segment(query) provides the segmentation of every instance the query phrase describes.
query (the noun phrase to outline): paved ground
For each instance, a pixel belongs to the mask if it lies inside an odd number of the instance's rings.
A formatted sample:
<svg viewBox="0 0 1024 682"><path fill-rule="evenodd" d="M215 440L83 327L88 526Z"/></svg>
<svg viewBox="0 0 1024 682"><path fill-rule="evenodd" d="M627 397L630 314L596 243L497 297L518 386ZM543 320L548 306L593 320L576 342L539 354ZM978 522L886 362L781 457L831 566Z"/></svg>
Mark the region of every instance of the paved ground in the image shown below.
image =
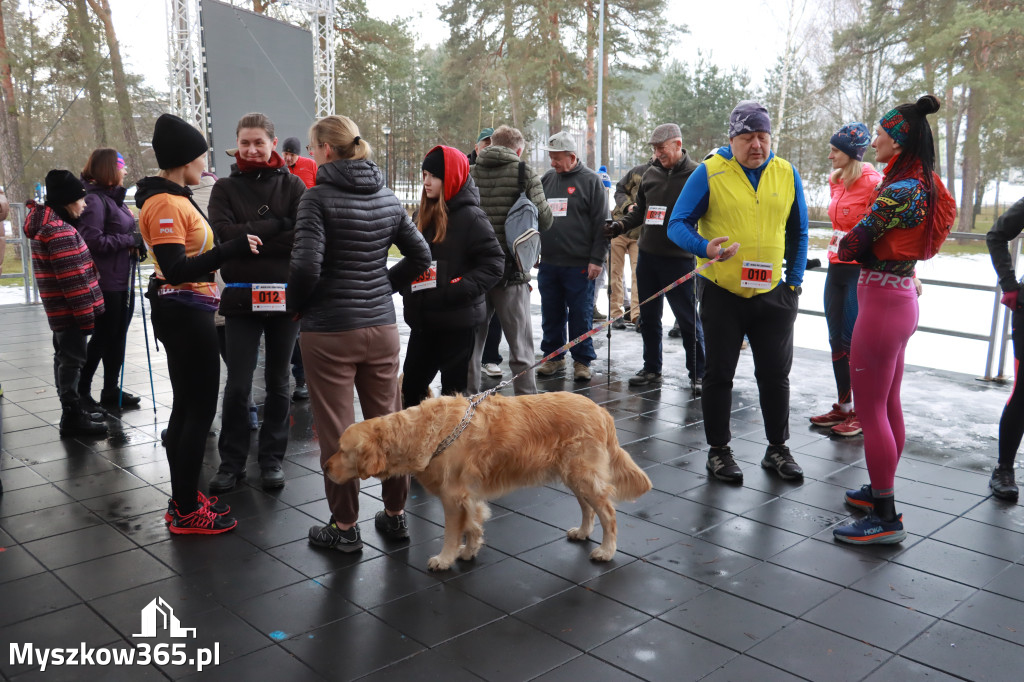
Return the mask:
<svg viewBox="0 0 1024 682"><path fill-rule="evenodd" d="M409 506L412 543L389 545L367 522L381 506L378 485L367 485L360 499L366 550L358 557L311 549L305 539L307 528L326 517L316 441L308 404L295 404L284 490L269 494L247 484L224 496L241 519L237 531L220 537L170 537L162 521L170 484L158 433L168 418L171 395L162 353L153 356L156 414L150 401L112 421L113 436L101 441L60 440L55 426L61 413L53 390L49 331L39 307L0 307L0 359L3 495L0 499L0 643L45 647L126 649L142 642L186 645L151 651L185 659L217 642L219 663L201 673L204 680L723 680L1021 680L1024 668L1024 506L1000 503L987 495L987 474L995 455L995 424L1008 389L934 371L912 370L904 380L909 441L898 472L897 499L911 537L899 547L851 548L833 543L830 528L850 516L842 501L843 490L866 482L860 438L838 441L810 428L805 417L828 408L834 391L827 355L799 350L793 372L791 446L807 475L803 484L783 483L758 467L765 446L749 354L744 352L736 385L733 445L746 473L740 489L706 479L700 403L686 391L679 342L666 340L667 380L660 390L631 391L624 381L639 367L640 336L628 330L614 332L610 382L604 366L608 341L599 337L599 372L588 387L559 378L541 382L544 390L578 390L608 408L617 420L620 441L654 481L655 490L619 510L619 554L607 565L588 561L590 546L567 542L564 531L578 522L577 502L560 487L525 489L496 501L479 559L438 575L426 571L426 559L440 548L442 513L436 500L415 486ZM0 675L6 679L164 679L194 674L196 666L165 664L91 668L30 664L0 652ZM197 639L142 639L141 610L159 596L184 627L197 629ZM126 386L149 397L142 326L137 318L130 340ZM204 481L217 463L215 439L209 439Z"/></svg>

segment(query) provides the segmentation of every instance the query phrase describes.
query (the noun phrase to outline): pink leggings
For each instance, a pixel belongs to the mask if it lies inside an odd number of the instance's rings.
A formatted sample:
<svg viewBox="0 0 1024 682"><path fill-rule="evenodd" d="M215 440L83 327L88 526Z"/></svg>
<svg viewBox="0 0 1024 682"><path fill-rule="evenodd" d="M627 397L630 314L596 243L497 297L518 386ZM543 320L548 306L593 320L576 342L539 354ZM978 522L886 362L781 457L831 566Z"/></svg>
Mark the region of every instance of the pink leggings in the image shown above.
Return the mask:
<svg viewBox="0 0 1024 682"><path fill-rule="evenodd" d="M852 335L850 357L851 379L857 414L863 428L865 456L872 488L880 491L893 489L896 468L905 443L905 429L900 397L900 388L903 374L905 348L918 323L918 301L912 278L866 270L862 270L858 285L858 315Z"/></svg>

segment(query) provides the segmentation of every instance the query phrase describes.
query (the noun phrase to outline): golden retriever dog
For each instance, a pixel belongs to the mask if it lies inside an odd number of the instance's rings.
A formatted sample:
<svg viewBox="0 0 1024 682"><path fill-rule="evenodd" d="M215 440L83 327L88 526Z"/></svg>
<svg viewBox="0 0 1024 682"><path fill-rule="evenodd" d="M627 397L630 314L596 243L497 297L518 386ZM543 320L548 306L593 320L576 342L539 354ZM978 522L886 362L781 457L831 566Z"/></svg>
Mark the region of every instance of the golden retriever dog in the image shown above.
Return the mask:
<svg viewBox="0 0 1024 682"><path fill-rule="evenodd" d="M425 488L442 500L445 518L444 544L441 552L427 561L430 570L447 570L457 557L467 561L476 556L483 544L483 524L491 515L486 502L516 489L561 480L576 496L582 511L581 525L568 531L569 540L585 541L593 530L595 513L603 527L602 542L589 556L596 561L610 561L616 552L616 515L613 500L633 500L651 489L650 479L619 445L612 415L585 396L567 392L510 397L491 395L481 402L466 429L448 448L433 458L436 448L461 423L470 401L462 396L434 398L402 411L350 425L339 440L339 449L326 463L325 475L337 484L351 479L414 474Z"/></svg>

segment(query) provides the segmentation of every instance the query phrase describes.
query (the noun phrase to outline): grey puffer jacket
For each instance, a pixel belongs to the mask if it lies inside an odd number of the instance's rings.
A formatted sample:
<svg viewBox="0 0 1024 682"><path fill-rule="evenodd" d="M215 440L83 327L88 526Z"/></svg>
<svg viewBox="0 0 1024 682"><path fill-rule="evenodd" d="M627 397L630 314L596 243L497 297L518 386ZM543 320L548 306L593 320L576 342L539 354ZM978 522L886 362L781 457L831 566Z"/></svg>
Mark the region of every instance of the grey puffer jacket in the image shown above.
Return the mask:
<svg viewBox="0 0 1024 682"><path fill-rule="evenodd" d="M383 173L371 160L338 160L321 165L317 173L317 184L303 194L298 206L287 293L290 304L302 317L301 330L305 332L336 332L397 323L392 294L410 283L431 264L429 247L391 190L383 187ZM391 269L387 268L388 249L395 244L405 258Z"/></svg>

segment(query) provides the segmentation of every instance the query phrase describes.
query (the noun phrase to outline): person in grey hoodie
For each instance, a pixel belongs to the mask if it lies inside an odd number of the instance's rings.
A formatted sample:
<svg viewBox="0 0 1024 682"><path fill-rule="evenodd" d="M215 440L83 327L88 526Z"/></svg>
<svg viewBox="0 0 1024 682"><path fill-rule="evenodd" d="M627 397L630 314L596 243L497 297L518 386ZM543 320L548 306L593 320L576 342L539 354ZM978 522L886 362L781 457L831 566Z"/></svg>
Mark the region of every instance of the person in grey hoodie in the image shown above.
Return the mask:
<svg viewBox="0 0 1024 682"><path fill-rule="evenodd" d="M604 221L608 216L607 193L600 177L580 161L576 154L576 143L567 132L563 131L550 136L546 149L551 160L551 168L542 178L542 183L553 217L552 229L542 233L542 261L538 270L538 284L541 296L543 332L541 350L546 356L566 343L566 328L568 324L568 338L573 339L590 330L593 323L594 281L602 271L606 248L603 232ZM573 376L578 382L591 380L590 363L597 358L590 338L570 349L573 360ZM564 353L538 367L537 374L552 376L566 365Z"/></svg>

